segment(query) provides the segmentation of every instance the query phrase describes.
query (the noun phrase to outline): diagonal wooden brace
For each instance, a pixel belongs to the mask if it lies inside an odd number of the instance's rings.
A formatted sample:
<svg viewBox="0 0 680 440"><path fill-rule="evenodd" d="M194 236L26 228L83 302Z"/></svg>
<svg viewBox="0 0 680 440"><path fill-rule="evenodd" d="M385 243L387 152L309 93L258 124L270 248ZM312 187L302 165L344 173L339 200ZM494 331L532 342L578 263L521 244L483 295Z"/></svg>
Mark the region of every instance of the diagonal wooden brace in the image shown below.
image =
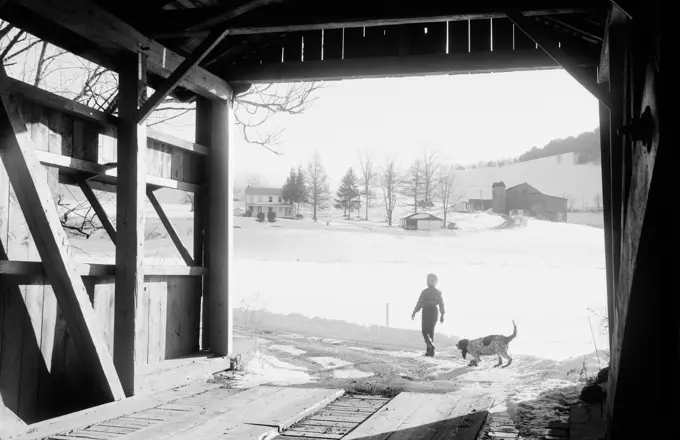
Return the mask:
<svg viewBox="0 0 680 440"><path fill-rule="evenodd" d="M115 228L108 217L103 207L94 193L87 180L85 178L78 183L80 188L89 202L114 245L116 242L116 232Z"/></svg>
<svg viewBox="0 0 680 440"><path fill-rule="evenodd" d="M137 120L139 124L143 123L148 117L162 102L186 77L229 33L225 26L221 28L213 31L208 35L192 53L189 57L184 60L161 85L150 98L146 100L139 110Z"/></svg>
<svg viewBox="0 0 680 440"><path fill-rule="evenodd" d="M180 254L187 265L188 266L194 266L194 261L191 255L183 244L179 235L173 226L156 197L152 189L148 188L147 191L147 196L167 231Z"/></svg>
<svg viewBox="0 0 680 440"><path fill-rule="evenodd" d="M70 257L68 249L68 240L61 225L51 191L48 185L45 170L38 160L35 148L26 127L20 108L20 103L11 91L11 83L4 69L0 66L0 125L2 129L1 145L4 150L4 160L6 169L51 284L74 340L77 350L88 370L92 371L102 394L107 400L119 400L125 397L121 384L85 287Z"/></svg>
<svg viewBox="0 0 680 440"><path fill-rule="evenodd" d="M595 77L590 77L585 71L578 67L577 63L566 53L545 35L543 31L536 26L531 20L519 12L506 12L507 17L523 32L537 44L549 56L563 68L596 98L608 108L610 108L610 99L608 90L598 84Z"/></svg>

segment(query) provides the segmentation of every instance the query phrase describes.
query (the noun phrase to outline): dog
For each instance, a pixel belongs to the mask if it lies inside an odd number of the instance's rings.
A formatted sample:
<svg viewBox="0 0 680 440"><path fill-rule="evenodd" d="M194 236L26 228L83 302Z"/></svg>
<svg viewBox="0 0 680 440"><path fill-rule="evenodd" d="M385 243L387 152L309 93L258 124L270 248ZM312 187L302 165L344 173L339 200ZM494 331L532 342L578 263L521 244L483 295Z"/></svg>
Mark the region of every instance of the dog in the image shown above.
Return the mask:
<svg viewBox="0 0 680 440"><path fill-rule="evenodd" d="M456 345L462 352L463 359L465 359L468 353L474 357L470 362L468 366L477 366L481 360L480 356L489 356L496 355L498 358L498 363L493 367L500 367L503 363L503 357L509 361L502 368L510 366L513 360L508 353L508 345L517 335L517 327L513 319L513 325L514 329L512 335L508 336L500 335L491 335L481 338L471 340L465 339L461 339Z"/></svg>

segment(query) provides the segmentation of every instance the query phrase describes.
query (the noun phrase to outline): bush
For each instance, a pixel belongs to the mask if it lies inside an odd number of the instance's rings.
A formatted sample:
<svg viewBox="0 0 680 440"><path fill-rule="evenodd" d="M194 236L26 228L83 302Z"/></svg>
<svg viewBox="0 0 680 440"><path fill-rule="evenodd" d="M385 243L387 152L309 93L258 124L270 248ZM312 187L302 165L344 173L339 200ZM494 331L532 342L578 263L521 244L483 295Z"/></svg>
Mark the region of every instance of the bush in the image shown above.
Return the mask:
<svg viewBox="0 0 680 440"><path fill-rule="evenodd" d="M275 222L276 217L276 213L273 211L271 211L267 213L267 218L268 222L272 223Z"/></svg>
<svg viewBox="0 0 680 440"><path fill-rule="evenodd" d="M264 222L265 218L265 216L263 212L259 212L257 215L257 221L260 222Z"/></svg>
<svg viewBox="0 0 680 440"><path fill-rule="evenodd" d="M301 214L298 214L294 217L297 219L302 219L305 217Z"/></svg>
<svg viewBox="0 0 680 440"><path fill-rule="evenodd" d="M252 211L248 210L247 210L243 213L243 217L251 217L252 215Z"/></svg>
<svg viewBox="0 0 680 440"><path fill-rule="evenodd" d="M449 222L447 226L448 229L453 230L457 229L457 227L455 223L453 222Z"/></svg>

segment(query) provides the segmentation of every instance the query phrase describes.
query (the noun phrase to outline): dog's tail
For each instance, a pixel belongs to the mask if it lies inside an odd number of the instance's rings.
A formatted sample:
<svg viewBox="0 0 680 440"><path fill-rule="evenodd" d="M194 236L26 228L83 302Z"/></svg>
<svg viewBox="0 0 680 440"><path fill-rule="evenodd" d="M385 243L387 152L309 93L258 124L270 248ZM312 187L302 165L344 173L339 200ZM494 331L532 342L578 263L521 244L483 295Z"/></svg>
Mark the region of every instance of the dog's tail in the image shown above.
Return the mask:
<svg viewBox="0 0 680 440"><path fill-rule="evenodd" d="M514 320L513 321L513 331L512 335L508 336L505 336L505 340L507 344L508 343L514 339L517 335L517 327Z"/></svg>

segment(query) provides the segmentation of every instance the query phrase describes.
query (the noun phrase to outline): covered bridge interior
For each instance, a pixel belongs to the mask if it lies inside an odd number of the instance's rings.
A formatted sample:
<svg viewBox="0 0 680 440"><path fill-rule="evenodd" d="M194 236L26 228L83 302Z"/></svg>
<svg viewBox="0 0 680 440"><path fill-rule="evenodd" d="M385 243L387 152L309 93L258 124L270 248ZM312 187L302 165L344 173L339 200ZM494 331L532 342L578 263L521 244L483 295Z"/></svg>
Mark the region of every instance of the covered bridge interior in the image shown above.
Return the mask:
<svg viewBox="0 0 680 440"><path fill-rule="evenodd" d="M663 374L679 355L678 299L670 277L670 221L664 196L670 196L671 149L660 149L660 103L661 2L550 0L413 1L351 0L327 2L311 0L0 0L0 18L36 36L119 74L119 93L109 112L101 112L9 78L3 68L0 74L1 109L0 234L0 406L30 423L92 405L123 399L140 393L150 366L197 353L200 347L219 357L229 355L232 345L230 286L232 191L230 155L234 96L259 83L471 73L563 68L600 101L600 115L611 365L606 414L608 438L653 438L660 425L639 422L666 418L674 408L662 405L662 387L678 389L678 375ZM91 189L117 192L116 228L101 218L116 246L116 265L76 264L72 259L67 238L59 222L53 192L56 182L80 186L96 211L99 204ZM144 199L163 186L195 193L197 202L193 254L171 233L186 266L148 266L144 264ZM196 140L191 143L147 128L146 119L169 94L196 105ZM37 263L14 257L8 244L10 183L32 236ZM182 326L176 331L167 331L166 325ZM145 85L155 90L148 97Z"/></svg>

